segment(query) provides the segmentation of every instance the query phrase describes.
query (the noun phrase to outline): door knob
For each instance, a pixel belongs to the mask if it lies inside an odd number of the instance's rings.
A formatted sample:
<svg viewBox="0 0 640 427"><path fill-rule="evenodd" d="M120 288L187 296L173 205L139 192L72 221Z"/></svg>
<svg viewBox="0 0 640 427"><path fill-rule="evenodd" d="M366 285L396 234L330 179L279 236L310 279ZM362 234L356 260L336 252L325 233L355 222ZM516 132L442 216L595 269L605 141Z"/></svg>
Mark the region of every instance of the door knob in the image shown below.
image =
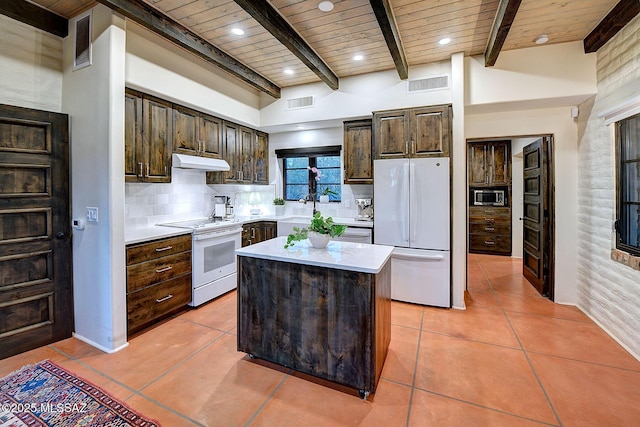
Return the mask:
<svg viewBox="0 0 640 427"><path fill-rule="evenodd" d="M56 239L62 240L67 238L68 236L68 234L64 232L60 231L55 235Z"/></svg>
<svg viewBox="0 0 640 427"><path fill-rule="evenodd" d="M522 217L519 218L520 222L521 221L525 219Z"/></svg>

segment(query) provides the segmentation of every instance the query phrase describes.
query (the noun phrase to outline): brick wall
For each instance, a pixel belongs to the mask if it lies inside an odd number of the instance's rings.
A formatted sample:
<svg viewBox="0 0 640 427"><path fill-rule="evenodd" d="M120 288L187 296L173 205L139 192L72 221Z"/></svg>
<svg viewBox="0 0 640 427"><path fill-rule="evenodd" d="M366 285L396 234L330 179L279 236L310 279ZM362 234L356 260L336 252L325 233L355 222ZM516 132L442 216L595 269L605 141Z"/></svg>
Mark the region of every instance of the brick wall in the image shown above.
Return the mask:
<svg viewBox="0 0 640 427"><path fill-rule="evenodd" d="M613 222L615 215L615 188L614 169L615 157L613 131L597 114L623 100L640 94L640 16L638 16L597 52L598 93L595 97L580 105L580 116L578 120L579 137L578 180L578 259L577 276L578 306L596 321L638 358L640 354L640 272L611 258L614 245Z"/></svg>

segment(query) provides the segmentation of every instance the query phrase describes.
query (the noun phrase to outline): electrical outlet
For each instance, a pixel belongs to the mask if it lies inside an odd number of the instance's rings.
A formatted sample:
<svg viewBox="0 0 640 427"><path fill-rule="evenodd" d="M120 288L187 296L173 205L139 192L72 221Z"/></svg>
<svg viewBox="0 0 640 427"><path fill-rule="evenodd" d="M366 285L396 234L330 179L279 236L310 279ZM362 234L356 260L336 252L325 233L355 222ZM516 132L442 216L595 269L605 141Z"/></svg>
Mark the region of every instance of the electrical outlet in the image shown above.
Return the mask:
<svg viewBox="0 0 640 427"><path fill-rule="evenodd" d="M351 206L351 200L348 198L347 198L342 202L344 203L344 207L346 208L350 208Z"/></svg>
<svg viewBox="0 0 640 427"><path fill-rule="evenodd" d="M87 222L98 222L98 208L96 207L87 207L86 210L86 214Z"/></svg>

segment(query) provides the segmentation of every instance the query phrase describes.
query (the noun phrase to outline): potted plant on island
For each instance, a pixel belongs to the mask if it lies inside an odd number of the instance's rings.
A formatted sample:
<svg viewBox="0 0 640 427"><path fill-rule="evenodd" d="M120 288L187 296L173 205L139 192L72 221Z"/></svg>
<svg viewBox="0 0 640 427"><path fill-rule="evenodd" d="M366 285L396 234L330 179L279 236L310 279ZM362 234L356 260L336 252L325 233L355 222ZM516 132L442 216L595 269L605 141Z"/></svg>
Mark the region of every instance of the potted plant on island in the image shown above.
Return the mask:
<svg viewBox="0 0 640 427"><path fill-rule="evenodd" d="M276 198L272 201L275 206L275 212L277 216L281 216L284 215L285 206L285 202L283 198Z"/></svg>
<svg viewBox="0 0 640 427"><path fill-rule="evenodd" d="M319 211L313 217L308 228L293 227L294 233L289 234L284 248L287 248L293 245L297 242L308 238L312 246L316 248L325 248L331 238L340 236L346 231L347 225L334 224L332 217L324 218Z"/></svg>

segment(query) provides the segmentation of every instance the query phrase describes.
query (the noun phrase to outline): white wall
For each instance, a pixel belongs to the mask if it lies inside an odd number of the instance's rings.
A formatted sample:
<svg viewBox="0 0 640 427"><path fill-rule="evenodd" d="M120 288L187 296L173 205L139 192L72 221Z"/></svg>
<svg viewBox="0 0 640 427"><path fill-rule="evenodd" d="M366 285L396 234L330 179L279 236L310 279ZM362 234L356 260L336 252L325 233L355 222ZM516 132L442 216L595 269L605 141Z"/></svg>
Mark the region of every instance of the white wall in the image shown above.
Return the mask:
<svg viewBox="0 0 640 427"><path fill-rule="evenodd" d="M598 94L594 98L580 105L579 128L578 221L578 306L607 330L640 359L640 272L612 260L611 253L614 243L613 223L615 215L616 188L613 125L607 127L597 113L611 108L621 101L640 95L640 16L638 16L597 52Z"/></svg>
<svg viewBox="0 0 640 427"><path fill-rule="evenodd" d="M75 336L105 351L114 351L126 345L127 332L124 227L124 64L125 43L124 20L103 5L97 5L92 11L93 62L91 66L72 71L74 48L73 30L75 23L70 20L70 36L64 40L64 78L62 104L63 110L71 116L71 172L72 214L74 218L85 218L85 207L98 207L100 220L96 223L87 223L84 231L74 230L73 239Z"/></svg>
<svg viewBox="0 0 640 427"><path fill-rule="evenodd" d="M62 112L62 39L0 14L0 82L0 103L55 112Z"/></svg>
<svg viewBox="0 0 640 427"><path fill-rule="evenodd" d="M214 66L184 51L131 21L127 21L126 53L126 86L132 88L226 119L255 128L260 125L259 98L257 91Z"/></svg>
<svg viewBox="0 0 640 427"><path fill-rule="evenodd" d="M571 117L571 107L553 108L467 115L465 119L465 134L468 139L487 137L495 138L515 136L551 134L554 136L555 192L555 224L556 228L555 241L555 267L555 301L559 303L576 304L576 271L577 217L577 125Z"/></svg>

